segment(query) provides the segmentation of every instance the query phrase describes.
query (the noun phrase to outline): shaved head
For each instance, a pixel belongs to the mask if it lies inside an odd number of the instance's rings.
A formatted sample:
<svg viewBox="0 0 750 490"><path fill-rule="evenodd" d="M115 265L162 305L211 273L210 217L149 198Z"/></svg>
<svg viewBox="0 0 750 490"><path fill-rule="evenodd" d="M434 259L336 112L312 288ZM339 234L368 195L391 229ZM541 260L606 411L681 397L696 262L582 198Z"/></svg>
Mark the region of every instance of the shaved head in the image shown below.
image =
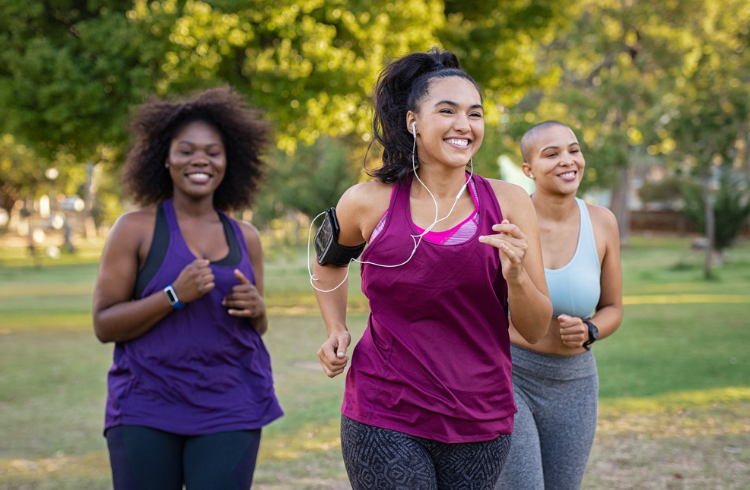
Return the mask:
<svg viewBox="0 0 750 490"><path fill-rule="evenodd" d="M533 151L537 145L539 137L544 131L552 127L564 127L570 130L570 127L560 122L551 120L540 123L530 128L523 136L521 140L520 147L524 162L529 162L532 156Z"/></svg>

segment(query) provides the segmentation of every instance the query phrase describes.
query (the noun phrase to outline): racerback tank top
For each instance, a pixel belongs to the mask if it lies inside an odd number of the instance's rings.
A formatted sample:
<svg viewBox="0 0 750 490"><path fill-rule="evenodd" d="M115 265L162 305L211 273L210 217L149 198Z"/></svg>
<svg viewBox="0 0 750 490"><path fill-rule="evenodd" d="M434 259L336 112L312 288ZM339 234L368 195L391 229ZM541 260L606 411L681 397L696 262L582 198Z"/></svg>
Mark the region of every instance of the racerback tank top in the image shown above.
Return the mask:
<svg viewBox="0 0 750 490"><path fill-rule="evenodd" d="M234 236L230 242L230 252L227 258L211 263L210 267L215 277L215 289L180 309L172 311L140 337L129 341L116 343L108 379L108 392L105 421L105 429L123 424L144 426L182 435L201 435L225 431L258 429L283 415L275 395L269 354L258 332L247 319L230 316L220 302L238 282L233 272L237 268L254 284L255 278L242 232L236 222L217 210L222 220ZM168 237L153 242L148 257L162 257L160 264L152 262L155 272L138 297L148 296L172 283L183 269L196 259L182 236L170 198L163 202L163 216L158 219L154 236ZM232 242L239 246L239 256L232 251ZM167 247L162 252L154 248Z"/></svg>
<svg viewBox="0 0 750 490"><path fill-rule="evenodd" d="M368 299L371 312L366 330L353 352L347 377L342 414L359 422L447 443L487 441L512 432L513 415L516 411L512 393L510 349L507 315L507 285L503 277L497 248L478 242L481 234L493 234L491 226L503 220L493 189L487 180L475 175L479 206L478 230L467 241L449 246L423 241L410 261L403 266L391 268L362 264L362 290ZM410 236L419 234L411 219L409 194L412 180L411 176L392 193L385 226L365 250L362 260L384 265L402 263L410 254L415 244Z"/></svg>

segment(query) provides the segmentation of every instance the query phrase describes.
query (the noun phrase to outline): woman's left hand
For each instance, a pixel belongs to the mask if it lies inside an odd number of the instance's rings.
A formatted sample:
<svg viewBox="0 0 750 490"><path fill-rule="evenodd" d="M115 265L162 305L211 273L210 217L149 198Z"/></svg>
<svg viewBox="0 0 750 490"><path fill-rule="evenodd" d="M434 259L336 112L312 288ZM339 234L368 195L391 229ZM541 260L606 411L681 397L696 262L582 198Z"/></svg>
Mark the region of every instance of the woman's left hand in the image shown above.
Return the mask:
<svg viewBox="0 0 750 490"><path fill-rule="evenodd" d="M582 347L584 342L588 339L588 327L581 318L569 316L570 315L561 314L558 318L560 326L560 333L563 344L572 348L578 348Z"/></svg>
<svg viewBox="0 0 750 490"><path fill-rule="evenodd" d="M479 238L480 242L488 244L497 248L500 257L503 275L507 281L513 281L519 278L524 271L523 261L528 249L527 238L517 225L512 224L506 219L499 224L493 225L492 229L499 234L483 236Z"/></svg>
<svg viewBox="0 0 750 490"><path fill-rule="evenodd" d="M262 296L254 285L239 270L235 269L234 273L240 283L233 287L230 294L224 297L222 301L222 305L228 308L228 313L233 316L242 317L253 319L261 317L265 315L265 304Z"/></svg>

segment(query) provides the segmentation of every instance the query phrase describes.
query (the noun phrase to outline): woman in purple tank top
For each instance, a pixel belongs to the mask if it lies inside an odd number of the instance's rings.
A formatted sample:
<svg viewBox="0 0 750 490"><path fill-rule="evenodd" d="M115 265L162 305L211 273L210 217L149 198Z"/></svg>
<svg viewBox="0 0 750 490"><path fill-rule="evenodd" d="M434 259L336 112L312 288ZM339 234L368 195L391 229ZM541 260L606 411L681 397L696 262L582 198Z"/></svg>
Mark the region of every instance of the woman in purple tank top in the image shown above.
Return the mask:
<svg viewBox="0 0 750 490"><path fill-rule="evenodd" d="M259 232L250 224L230 219L223 211L248 207L256 194L261 162L259 156L267 138L267 128L237 93L227 87L209 90L183 103L154 101L141 106L133 125L136 141L125 163L124 180L134 198L145 207L120 217L111 232L101 258L94 299L93 316L95 332L101 342L115 342L113 365L109 371L105 426L115 490L250 489L263 426L283 415L274 392L269 355L260 337L268 327L263 298L262 253Z"/></svg>
<svg viewBox="0 0 750 490"><path fill-rule="evenodd" d="M483 96L475 81L461 69L455 54L434 49L426 53L412 53L385 67L376 86L374 140L382 145L383 166L370 173L376 180L351 187L338 202L339 245L351 247L369 242L361 260L362 287L371 307L367 328L351 355L342 410L342 448L348 476L354 489L491 489L497 480L509 448L515 406L512 393L508 313L523 336L532 343L545 334L552 309L545 282L535 213L528 195L519 187L465 172L484 139ZM317 356L329 378L342 374L349 363L348 350L351 339L346 324L346 267L314 265L313 277L318 301L329 333Z"/></svg>

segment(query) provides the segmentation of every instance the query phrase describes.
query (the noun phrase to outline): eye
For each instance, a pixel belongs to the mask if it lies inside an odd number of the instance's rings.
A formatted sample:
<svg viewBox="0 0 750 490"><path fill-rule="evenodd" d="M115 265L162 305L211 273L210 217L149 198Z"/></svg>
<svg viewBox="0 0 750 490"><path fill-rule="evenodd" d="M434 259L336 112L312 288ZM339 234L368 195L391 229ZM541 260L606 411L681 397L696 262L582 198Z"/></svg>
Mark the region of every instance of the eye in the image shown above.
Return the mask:
<svg viewBox="0 0 750 490"><path fill-rule="evenodd" d="M442 109L441 108L440 113L447 114L453 114L453 111L450 109L445 108L447 109Z"/></svg>
<svg viewBox="0 0 750 490"><path fill-rule="evenodd" d="M483 113L478 112L474 112L470 114L470 117L481 118L483 118Z"/></svg>

